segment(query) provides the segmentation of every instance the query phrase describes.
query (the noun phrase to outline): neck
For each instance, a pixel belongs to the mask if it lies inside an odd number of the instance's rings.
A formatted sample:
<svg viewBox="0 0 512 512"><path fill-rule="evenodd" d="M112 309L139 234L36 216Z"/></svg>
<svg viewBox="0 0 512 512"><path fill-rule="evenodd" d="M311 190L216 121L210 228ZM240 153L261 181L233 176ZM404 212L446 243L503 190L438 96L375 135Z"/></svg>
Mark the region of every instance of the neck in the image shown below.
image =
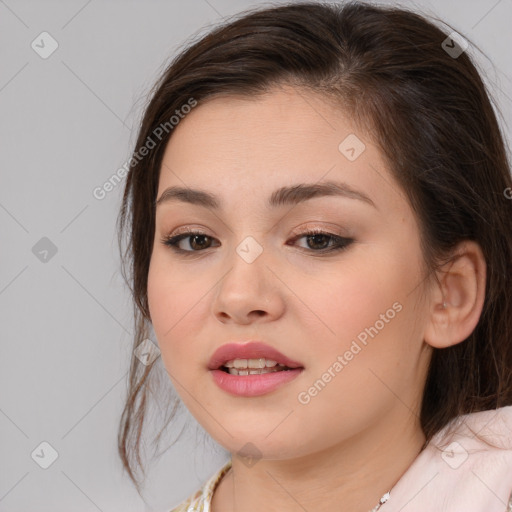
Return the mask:
<svg viewBox="0 0 512 512"><path fill-rule="evenodd" d="M416 416L411 427L411 416L402 418L404 427L400 428L396 421L388 421L386 425L380 423L337 445L320 452L299 458L283 460L260 459L250 468L236 454L232 458L232 467L217 486L212 501L211 512L295 512L299 510L341 510L367 512L374 508L385 493L391 490L391 500L393 496L392 488L406 471L424 446L425 438Z"/></svg>

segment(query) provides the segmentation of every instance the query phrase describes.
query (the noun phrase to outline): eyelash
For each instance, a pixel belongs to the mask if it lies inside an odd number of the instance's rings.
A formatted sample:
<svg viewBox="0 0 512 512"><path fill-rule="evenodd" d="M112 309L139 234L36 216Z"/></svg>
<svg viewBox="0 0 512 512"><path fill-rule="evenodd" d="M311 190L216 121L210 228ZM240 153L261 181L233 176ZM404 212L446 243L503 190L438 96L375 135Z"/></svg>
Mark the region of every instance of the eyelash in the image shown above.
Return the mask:
<svg viewBox="0 0 512 512"><path fill-rule="evenodd" d="M335 245L330 248L318 250L301 248L304 250L322 254L337 252L343 251L354 242L354 239L343 237L318 229L312 229L299 234L293 237L292 240L294 242L302 238L318 235L323 235L328 237L333 240ZM168 236L161 239L161 241L164 245L168 246L175 252L183 255L187 257L192 255L194 253L199 253L212 247L200 250L184 250L177 247L178 243L182 240L196 235L214 239L203 232L194 230L191 230L174 236Z"/></svg>

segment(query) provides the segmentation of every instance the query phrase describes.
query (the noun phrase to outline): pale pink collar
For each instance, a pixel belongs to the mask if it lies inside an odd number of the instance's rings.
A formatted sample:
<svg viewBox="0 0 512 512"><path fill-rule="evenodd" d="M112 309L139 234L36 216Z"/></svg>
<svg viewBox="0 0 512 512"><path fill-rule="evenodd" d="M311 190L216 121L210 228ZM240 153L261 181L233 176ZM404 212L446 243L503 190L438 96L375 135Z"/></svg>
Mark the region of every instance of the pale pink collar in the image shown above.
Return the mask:
<svg viewBox="0 0 512 512"><path fill-rule="evenodd" d="M380 508L384 512L512 512L512 405L495 410L483 411L462 416L439 432L413 462L392 490L390 500ZM469 427L485 440L500 447L493 448L476 438Z"/></svg>

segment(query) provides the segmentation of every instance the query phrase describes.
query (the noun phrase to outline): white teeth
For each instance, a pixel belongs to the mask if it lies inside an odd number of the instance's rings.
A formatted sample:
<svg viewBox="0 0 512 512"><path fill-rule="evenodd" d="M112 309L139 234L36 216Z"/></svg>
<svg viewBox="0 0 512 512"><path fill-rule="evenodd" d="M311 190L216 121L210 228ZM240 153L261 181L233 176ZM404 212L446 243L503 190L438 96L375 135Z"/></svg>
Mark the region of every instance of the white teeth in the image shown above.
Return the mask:
<svg viewBox="0 0 512 512"><path fill-rule="evenodd" d="M277 365L272 368L250 369L245 369L229 368L229 373L232 375L237 375L241 376L246 375L252 375L269 373L281 371L285 371L280 368L283 365Z"/></svg>
<svg viewBox="0 0 512 512"><path fill-rule="evenodd" d="M275 361L262 358L256 359L237 359L226 362L223 366L228 368L245 369L261 369L275 367L278 363ZM284 366L283 364L279 363L280 366Z"/></svg>

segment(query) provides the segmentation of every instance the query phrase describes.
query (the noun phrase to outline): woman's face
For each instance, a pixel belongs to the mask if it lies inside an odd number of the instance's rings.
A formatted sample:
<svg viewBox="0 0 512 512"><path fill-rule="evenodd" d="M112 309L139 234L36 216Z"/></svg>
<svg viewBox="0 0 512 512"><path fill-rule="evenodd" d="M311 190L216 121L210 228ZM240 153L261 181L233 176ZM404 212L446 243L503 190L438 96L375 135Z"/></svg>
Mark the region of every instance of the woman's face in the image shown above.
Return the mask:
<svg viewBox="0 0 512 512"><path fill-rule="evenodd" d="M185 201L183 193L157 205L155 235L148 279L148 295L151 318L166 369L180 397L199 423L225 448L235 453L251 441L262 457L286 459L325 450L364 432L391 430L415 422L431 352L423 340L427 304L421 298L423 275L418 225L403 192L392 177L377 146L342 112L311 93L284 87L254 99L235 97L216 98L194 108L175 128L163 157L157 199L170 187L198 189L214 196L218 205ZM242 344L252 340L261 341L303 366L291 379L266 392L252 386L252 396L237 395L218 386L209 365L213 352L226 343ZM293 190L269 207L269 202L282 188L319 185L329 182L345 188L345 192L303 194ZM192 230L204 235L175 242L181 253L161 240ZM224 379L267 379L259 375L231 376L224 372ZM322 231L325 235L303 235L313 230Z"/></svg>

